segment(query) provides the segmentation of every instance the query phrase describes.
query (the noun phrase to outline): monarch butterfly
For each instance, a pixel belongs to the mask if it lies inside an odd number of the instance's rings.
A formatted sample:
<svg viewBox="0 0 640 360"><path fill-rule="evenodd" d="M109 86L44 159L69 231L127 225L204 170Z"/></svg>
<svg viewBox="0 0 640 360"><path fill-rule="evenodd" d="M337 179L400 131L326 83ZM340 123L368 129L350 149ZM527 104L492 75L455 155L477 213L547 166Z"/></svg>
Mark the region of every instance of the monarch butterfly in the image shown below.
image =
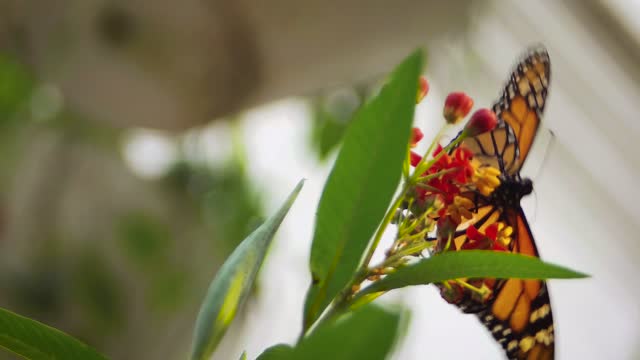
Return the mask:
<svg viewBox="0 0 640 360"><path fill-rule="evenodd" d="M491 166L500 170L501 184L487 197L473 190L463 195L474 201L472 225L480 231L499 221L513 229L509 246L510 252L539 256L532 234L520 204L521 199L532 192L532 181L520 176L520 169L526 158L537 132L546 101L550 77L550 60L546 50L540 47L531 50L518 64L510 76L501 96L492 107L498 118L497 127L492 131L462 140L462 145L472 151L474 158L479 160L482 166ZM499 280L486 279L493 294L488 301L479 301L467 293L455 303L463 312L476 314L504 349L509 359L554 359L554 328L548 292L545 282L541 280L504 279ZM455 244L463 244L468 238L464 232L456 233Z"/></svg>

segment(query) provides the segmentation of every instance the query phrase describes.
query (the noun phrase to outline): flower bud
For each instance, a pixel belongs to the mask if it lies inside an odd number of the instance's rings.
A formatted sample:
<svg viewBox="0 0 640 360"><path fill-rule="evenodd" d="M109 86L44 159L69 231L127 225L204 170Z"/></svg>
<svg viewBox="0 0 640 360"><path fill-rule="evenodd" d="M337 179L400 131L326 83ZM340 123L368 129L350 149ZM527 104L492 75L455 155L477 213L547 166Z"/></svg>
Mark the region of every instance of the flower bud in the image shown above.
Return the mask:
<svg viewBox="0 0 640 360"><path fill-rule="evenodd" d="M461 119L467 116L474 104L473 99L463 92L453 92L448 95L445 101L445 104L443 114L448 124L453 124L458 123Z"/></svg>
<svg viewBox="0 0 640 360"><path fill-rule="evenodd" d="M417 127L413 127L412 129L411 142L411 147L415 147L417 144L424 136L423 132L418 128Z"/></svg>
<svg viewBox="0 0 640 360"><path fill-rule="evenodd" d="M419 104L422 100L427 94L429 90L429 84L426 78L422 76L419 79L419 84L417 93L416 104Z"/></svg>
<svg viewBox="0 0 640 360"><path fill-rule="evenodd" d="M495 113L491 110L484 108L475 112L465 126L463 130L464 136L472 137L492 130L496 127L497 123L497 117Z"/></svg>
<svg viewBox="0 0 640 360"><path fill-rule="evenodd" d="M413 151L411 151L410 154L410 163L413 167L417 166L422 159L422 156Z"/></svg>

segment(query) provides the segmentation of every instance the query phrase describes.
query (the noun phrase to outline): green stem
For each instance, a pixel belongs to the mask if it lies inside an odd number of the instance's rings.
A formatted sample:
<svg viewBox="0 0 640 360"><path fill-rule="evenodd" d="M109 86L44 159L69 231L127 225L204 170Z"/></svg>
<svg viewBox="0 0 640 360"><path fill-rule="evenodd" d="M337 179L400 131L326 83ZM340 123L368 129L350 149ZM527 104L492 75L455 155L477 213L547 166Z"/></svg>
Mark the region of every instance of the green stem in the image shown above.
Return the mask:
<svg viewBox="0 0 640 360"><path fill-rule="evenodd" d="M453 172L457 170L456 168L449 168L451 169L447 169L439 171L435 173L417 178L416 181L419 184L423 182L425 182L438 177L445 174Z"/></svg>
<svg viewBox="0 0 640 360"><path fill-rule="evenodd" d="M442 126L429 146L429 147L420 161L415 167L416 170L421 167L422 164L424 163L425 159L429 157L433 150L435 146L439 141L442 135L446 129L447 127L447 123L444 123L446 124ZM411 176L414 177L417 172L414 169L414 174Z"/></svg>
<svg viewBox="0 0 640 360"><path fill-rule="evenodd" d="M372 268L379 269L389 267L399 260L406 256L419 252L432 246L433 245L425 241L411 246L391 256L386 259L379 265Z"/></svg>
<svg viewBox="0 0 640 360"><path fill-rule="evenodd" d="M442 157L446 154L448 154L451 149L455 147L459 144L466 138L465 133L463 133L455 139L446 146L437 155L427 162L425 162L425 158L430 154L428 153L426 154L415 168L413 173L409 180L411 183L415 183L417 177L418 178ZM445 125L439 134L447 127ZM435 140L432 144L432 147L436 142ZM431 152L431 146L429 150Z"/></svg>
<svg viewBox="0 0 640 360"><path fill-rule="evenodd" d="M400 206L409 188L408 183L405 183L402 190L395 200L385 216L382 223L379 228L370 247L367 249L367 253L361 266L361 270L367 268L376 249L382 237L384 232L394 216L396 211Z"/></svg>

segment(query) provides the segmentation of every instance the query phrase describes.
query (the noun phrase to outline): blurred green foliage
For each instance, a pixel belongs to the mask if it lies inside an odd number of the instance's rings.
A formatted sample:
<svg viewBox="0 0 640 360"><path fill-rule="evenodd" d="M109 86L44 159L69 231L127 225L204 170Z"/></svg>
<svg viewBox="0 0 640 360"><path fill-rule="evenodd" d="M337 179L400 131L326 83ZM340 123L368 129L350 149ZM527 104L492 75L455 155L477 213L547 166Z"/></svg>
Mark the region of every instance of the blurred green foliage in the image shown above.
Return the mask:
<svg viewBox="0 0 640 360"><path fill-rule="evenodd" d="M15 157L19 155L19 147L21 144L21 137L17 136L21 129L30 123L28 115L29 103L35 84L27 69L9 55L0 53L0 161L3 165L0 169L0 194L5 193L4 185L12 172Z"/></svg>
<svg viewBox="0 0 640 360"><path fill-rule="evenodd" d="M126 294L119 281L112 266L96 248L87 248L74 259L74 267L72 271L73 277L71 283L82 314L87 317L87 323L91 325L87 331L97 337L107 335L115 331L121 330L125 319L125 308Z"/></svg>
<svg viewBox="0 0 640 360"><path fill-rule="evenodd" d="M23 110L28 106L30 95L34 88L35 83L27 69L8 55L0 53L0 117L3 121L0 121L0 129L4 130L9 126L14 125L21 120L15 115L20 111Z"/></svg>
<svg viewBox="0 0 640 360"><path fill-rule="evenodd" d="M150 214L140 211L133 211L124 215L117 227L117 231L119 240L124 252L137 268L150 271L156 271L161 264L167 258L170 244L173 240L170 235L168 225L155 218Z"/></svg>
<svg viewBox="0 0 640 360"><path fill-rule="evenodd" d="M318 96L311 100L312 123L311 138L311 143L316 152L320 160L325 160L341 141L344 133L350 122L356 110L363 104L368 93L368 88L363 86L338 90L333 92Z"/></svg>
<svg viewBox="0 0 640 360"><path fill-rule="evenodd" d="M0 263L0 305L60 328L96 346L108 354L145 354L144 349L137 350L148 336L165 336L173 331L171 321L192 313L207 285L212 268L219 266L241 240L261 223L263 212L260 197L252 189L241 158L235 154L221 167L184 158L174 164L161 179L135 179L131 173L114 174L113 178L133 186L145 186L165 208L174 208L175 218L160 211L149 211L147 194L129 200L128 205L104 203L104 218L87 219L94 222L95 231L89 234L65 228L74 224L59 221L69 209L86 208L81 202L92 202L91 198L65 198L69 192L75 168L85 160L108 162L108 171L129 172L122 156L123 137L129 132L84 117L68 106L55 84L41 84L28 68L8 54L0 54L0 164L0 240L7 259L15 252L15 263ZM12 196L16 186L27 183L47 189L30 189L47 207L39 213L21 212L20 217L33 217L34 228L19 247L6 237L4 217L9 208L22 208L23 204L8 203L25 198ZM54 155L61 154L66 162L35 165L41 168L61 169L65 177L30 182L26 179L17 179L24 167L34 166L29 155L42 139L52 140ZM132 328L130 311L141 311L136 302L141 296L145 314L136 313L136 317L167 325L164 329L155 329L122 342L122 335ZM80 183L90 191L118 193L120 184L99 188L88 182ZM186 257L192 249L208 249L198 261ZM181 136L175 136L172 141L179 142ZM0 351L0 360L7 357ZM87 148L91 154L84 158ZM29 219L19 224L30 224Z"/></svg>
<svg viewBox="0 0 640 360"><path fill-rule="evenodd" d="M242 164L237 161L230 162L218 169L186 161L180 161L175 164L167 174L164 180L166 185L186 198L190 199L199 209L202 223L206 226L215 242L211 242L214 250L223 260L238 245L245 236L253 231L264 219L260 198L252 189Z"/></svg>

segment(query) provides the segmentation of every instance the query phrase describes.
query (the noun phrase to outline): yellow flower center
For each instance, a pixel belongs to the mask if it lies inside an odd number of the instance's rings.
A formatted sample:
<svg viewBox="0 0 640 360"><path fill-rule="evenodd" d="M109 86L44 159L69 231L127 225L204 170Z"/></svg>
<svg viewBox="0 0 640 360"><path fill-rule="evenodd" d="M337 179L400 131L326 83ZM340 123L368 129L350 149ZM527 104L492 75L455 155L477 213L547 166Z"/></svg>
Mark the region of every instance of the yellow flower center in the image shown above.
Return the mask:
<svg viewBox="0 0 640 360"><path fill-rule="evenodd" d="M503 246L508 248L508 247L512 240L511 236L513 233L513 228L501 222L497 222L498 230L496 239L496 243L497 242Z"/></svg>
<svg viewBox="0 0 640 360"><path fill-rule="evenodd" d="M477 162L473 159L472 164L475 170L472 177L472 181L478 191L484 196L489 196L500 184L500 178L499 180L500 170L490 166L478 166Z"/></svg>

